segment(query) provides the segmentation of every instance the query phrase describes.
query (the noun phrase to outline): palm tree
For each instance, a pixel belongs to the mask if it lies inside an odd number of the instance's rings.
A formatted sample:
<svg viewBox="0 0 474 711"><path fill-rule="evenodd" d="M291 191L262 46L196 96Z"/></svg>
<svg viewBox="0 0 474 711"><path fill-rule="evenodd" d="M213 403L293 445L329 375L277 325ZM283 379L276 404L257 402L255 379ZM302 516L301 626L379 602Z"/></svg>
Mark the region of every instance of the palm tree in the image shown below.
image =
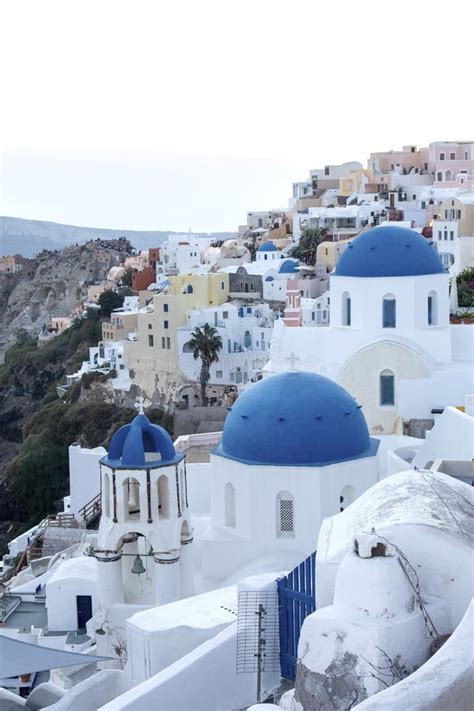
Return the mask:
<svg viewBox="0 0 474 711"><path fill-rule="evenodd" d="M217 330L206 322L202 328L196 327L192 333L190 340L185 344L193 353L194 360L201 359L200 381L201 391L201 401L203 405L207 405L206 388L210 378L210 368L211 364L219 360L219 352L222 347L222 339Z"/></svg>

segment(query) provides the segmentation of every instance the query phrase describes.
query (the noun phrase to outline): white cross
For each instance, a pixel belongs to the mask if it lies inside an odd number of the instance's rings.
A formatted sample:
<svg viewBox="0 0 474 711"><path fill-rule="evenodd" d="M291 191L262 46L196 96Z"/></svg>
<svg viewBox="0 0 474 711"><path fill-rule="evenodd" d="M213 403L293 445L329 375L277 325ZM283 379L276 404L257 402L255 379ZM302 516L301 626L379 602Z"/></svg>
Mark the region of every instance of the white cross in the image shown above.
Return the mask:
<svg viewBox="0 0 474 711"><path fill-rule="evenodd" d="M138 410L139 414L144 414L144 403L145 401L143 395L141 394L138 398L134 406Z"/></svg>
<svg viewBox="0 0 474 711"><path fill-rule="evenodd" d="M296 370L296 366L297 362L301 359L295 356L294 352L291 352L290 356L286 360L288 364L288 368L289 372L295 372Z"/></svg>

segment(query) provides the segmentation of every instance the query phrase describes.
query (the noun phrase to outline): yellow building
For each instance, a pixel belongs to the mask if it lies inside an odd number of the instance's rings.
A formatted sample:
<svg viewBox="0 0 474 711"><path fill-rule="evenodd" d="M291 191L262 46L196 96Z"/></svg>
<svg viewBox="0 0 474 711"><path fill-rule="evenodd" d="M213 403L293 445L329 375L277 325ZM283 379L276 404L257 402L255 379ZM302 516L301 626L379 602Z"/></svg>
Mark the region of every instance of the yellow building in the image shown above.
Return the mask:
<svg viewBox="0 0 474 711"><path fill-rule="evenodd" d="M187 312L196 308L204 308L226 302L229 296L229 273L207 273L205 274L180 275L168 277L168 286L159 293L154 295L152 302L138 314L137 327L137 341L125 343L124 356L126 367L130 369L134 382L145 394L147 398L166 407L172 401L177 388L186 381L178 367L177 336L177 328L185 325Z"/></svg>
<svg viewBox="0 0 474 711"><path fill-rule="evenodd" d="M364 184L372 183L374 179L373 171L369 169L359 169L350 171L349 176L347 177L340 178L340 196L349 197L352 193L357 192L362 188ZM364 190L360 191L364 193Z"/></svg>

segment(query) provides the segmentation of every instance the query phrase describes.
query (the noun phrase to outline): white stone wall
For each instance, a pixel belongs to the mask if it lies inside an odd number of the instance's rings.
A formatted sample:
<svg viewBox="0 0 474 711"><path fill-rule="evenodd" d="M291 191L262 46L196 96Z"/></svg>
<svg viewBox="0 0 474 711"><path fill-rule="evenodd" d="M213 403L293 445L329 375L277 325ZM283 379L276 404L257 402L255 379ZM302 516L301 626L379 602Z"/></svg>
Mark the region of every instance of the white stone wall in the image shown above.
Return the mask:
<svg viewBox="0 0 474 711"><path fill-rule="evenodd" d="M315 550L318 532L323 519L338 512L340 508L340 496L345 486L352 485L356 498L377 481L377 457L356 459L323 467L282 467L249 465L211 454L212 473L211 484L211 527L201 543L203 576L224 579L241 566L262 556L281 553L296 563ZM279 536L277 530L278 515L277 506L277 497L280 492L288 492L294 497L294 535ZM225 487L228 482L235 488L235 527L225 525Z"/></svg>

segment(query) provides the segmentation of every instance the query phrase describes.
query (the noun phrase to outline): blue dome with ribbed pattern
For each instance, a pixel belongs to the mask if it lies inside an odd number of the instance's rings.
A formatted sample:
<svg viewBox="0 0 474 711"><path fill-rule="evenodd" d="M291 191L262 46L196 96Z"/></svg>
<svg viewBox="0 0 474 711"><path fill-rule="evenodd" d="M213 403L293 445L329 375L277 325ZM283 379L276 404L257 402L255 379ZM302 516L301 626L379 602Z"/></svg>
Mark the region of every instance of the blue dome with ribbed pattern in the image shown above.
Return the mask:
<svg viewBox="0 0 474 711"><path fill-rule="evenodd" d="M240 396L232 407L225 423L221 443L213 450L214 454L248 464L283 466L318 466L375 455L379 441L371 440L363 413L354 398L343 388L333 381L321 375L305 372L289 372L270 376L252 386Z"/></svg>
<svg viewBox="0 0 474 711"><path fill-rule="evenodd" d="M378 226L361 233L351 241L341 256L334 272L334 276L359 277L376 277L417 276L444 273L444 268L440 258L432 242L413 230L407 228L395 226Z"/></svg>
<svg viewBox="0 0 474 711"><path fill-rule="evenodd" d="M183 458L182 454L177 453L169 433L163 428L153 423L143 414L139 414L128 424L121 427L112 437L108 453L100 462L113 468L122 469L154 468L175 463Z"/></svg>

